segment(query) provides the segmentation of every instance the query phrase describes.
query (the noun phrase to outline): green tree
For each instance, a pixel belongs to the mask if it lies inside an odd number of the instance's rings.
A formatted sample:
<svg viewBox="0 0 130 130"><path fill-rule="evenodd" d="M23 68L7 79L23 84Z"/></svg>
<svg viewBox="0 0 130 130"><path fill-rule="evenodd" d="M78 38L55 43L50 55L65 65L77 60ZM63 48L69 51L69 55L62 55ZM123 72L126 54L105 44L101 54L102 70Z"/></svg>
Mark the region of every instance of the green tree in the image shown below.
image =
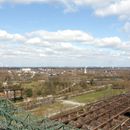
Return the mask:
<svg viewBox="0 0 130 130"><path fill-rule="evenodd" d="M33 96L33 92L31 88L29 88L25 90L25 95L28 97L32 97Z"/></svg>
<svg viewBox="0 0 130 130"><path fill-rule="evenodd" d="M92 78L90 81L91 86L92 85L94 85L94 80Z"/></svg>
<svg viewBox="0 0 130 130"><path fill-rule="evenodd" d="M86 81L85 80L81 80L79 84L83 89L87 89L88 87L88 85Z"/></svg>

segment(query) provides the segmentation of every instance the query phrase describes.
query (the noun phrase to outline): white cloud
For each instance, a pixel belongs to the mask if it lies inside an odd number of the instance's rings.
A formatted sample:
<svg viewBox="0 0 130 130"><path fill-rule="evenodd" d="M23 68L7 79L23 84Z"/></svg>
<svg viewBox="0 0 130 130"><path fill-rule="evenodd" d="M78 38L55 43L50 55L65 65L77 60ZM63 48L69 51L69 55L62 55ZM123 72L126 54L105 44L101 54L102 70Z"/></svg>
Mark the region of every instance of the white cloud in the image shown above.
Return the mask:
<svg viewBox="0 0 130 130"><path fill-rule="evenodd" d="M36 62L44 62L45 58L50 64L50 60L53 61L60 63L58 62L62 61L65 65L65 59L72 63L73 59L76 64L79 60L80 63L85 62L85 58L86 59L92 60L90 59L107 60L104 58L108 57L115 58L122 58L130 56L130 44L129 46L130 41L124 42L126 41L122 41L119 37L111 37L97 38L85 32L78 30L62 30L54 32L44 31L44 30L29 32L22 35L21 34L17 34L9 33L6 31L2 30L1 32L0 30L0 55L3 59L8 58L12 58L16 60L19 56L19 59L30 59L30 62L37 60L39 60ZM94 60L93 63L95 63ZM42 59L39 58L44 58Z"/></svg>
<svg viewBox="0 0 130 130"><path fill-rule="evenodd" d="M98 46L106 47L117 48L122 44L122 42L119 37L108 37L106 38L98 39L94 42L97 43Z"/></svg>
<svg viewBox="0 0 130 130"><path fill-rule="evenodd" d="M26 38L23 36L19 34L12 34L13 36L12 40L18 42L16 41L22 42L26 41Z"/></svg>
<svg viewBox="0 0 130 130"><path fill-rule="evenodd" d="M7 40L12 41L19 41L20 42L21 41L22 42L26 40L25 37L19 34L11 34L7 32L4 30L0 30L0 40L4 40L9 41Z"/></svg>
<svg viewBox="0 0 130 130"><path fill-rule="evenodd" d="M97 15L105 16L108 15L113 15L113 14L117 15L130 14L129 12L130 2L129 0L0 0L0 3L21 4L26 4L37 3L41 3L45 4L47 3L52 4L56 5L54 4L60 4L58 5L63 4L67 9L68 7L68 11L70 8L70 12L72 9L72 11L81 6L91 6L95 11Z"/></svg>
<svg viewBox="0 0 130 130"><path fill-rule="evenodd" d="M116 37L111 37L97 38L91 35L86 32L85 32L78 30L62 30L54 32L45 31L43 30L31 32L27 33L23 35L19 34L12 34L7 32L3 30L1 30L0 33L0 41L4 41L15 42L19 43L20 42L27 45L41 46L46 47L54 48L58 48L60 47L66 49L70 48L70 49L74 48L74 49L79 47L83 45L87 45L101 48L100 47L117 49L122 46L124 46L123 42L120 38L115 36Z"/></svg>
<svg viewBox="0 0 130 130"><path fill-rule="evenodd" d="M126 22L122 29L123 31L128 33L129 31L130 33L130 22Z"/></svg>
<svg viewBox="0 0 130 130"><path fill-rule="evenodd" d="M0 52L1 60L5 57L14 57L18 59L23 58L21 59L31 58L29 59L34 59L34 61L38 59L38 63L40 62L42 58L49 62L54 60L55 62L55 59L64 62L68 59L69 62L79 63L79 62L83 61L87 62L86 59L94 59L96 60L91 63L95 63L99 59L103 59L104 62L107 61L106 57L111 60L124 59L130 57L130 41L125 41L121 40L118 36L108 37L104 37L98 38L86 32L78 30L61 30L53 32L42 30L35 31L26 33L22 35L20 34L10 33L4 30L0 30ZM119 19L125 21L125 24L122 31L129 32L130 28L130 10L129 12L130 4L130 0L0 0L0 3L17 4L28 4L35 3L52 4L57 5L55 4L61 5L63 6L65 11L74 11L80 9L80 7L91 7L96 15L99 16L103 17L113 15L117 16ZM49 58L53 58L49 61L48 60ZM15 43L17 43L17 47L16 45ZM23 44L18 44L21 43Z"/></svg>
<svg viewBox="0 0 130 130"><path fill-rule="evenodd" d="M59 50L63 50L67 48L68 50L69 48L71 49L73 48L74 49L78 48L77 45L81 46L84 45L88 45L94 47L99 47L115 49L120 49L123 45L124 47L123 43L124 43L119 37L115 36L116 37L111 37L97 38L85 32L77 30L62 30L54 32L50 32L42 30L38 31L36 31L25 34L26 38L27 39L25 43L30 44L34 44L41 46L53 48L57 48Z"/></svg>
<svg viewBox="0 0 130 130"><path fill-rule="evenodd" d="M0 31L0 39L3 40L8 40L12 39L13 36L5 31L1 30Z"/></svg>
<svg viewBox="0 0 130 130"><path fill-rule="evenodd" d="M99 4L100 2L105 3L107 3L114 0L106 0L108 1L102 0L10 0L12 1L8 0L0 0L0 2L7 3L7 2L10 3L8 2L13 3L24 3L24 4L28 3L26 4L31 3L56 3L54 2L65 3L63 4L68 3L73 3L77 5L88 4Z"/></svg>
<svg viewBox="0 0 130 130"><path fill-rule="evenodd" d="M121 20L126 21L123 23L127 23L124 26L124 30L128 30L129 29L128 24L129 21L130 23L130 10L129 12L130 6L130 0L0 0L0 3L7 4L5 3L12 4L29 4L36 3L47 4L51 4L55 6L60 6L64 7L64 11L67 12L73 12L78 10L82 7L88 7L92 8L93 11L96 16L104 17L107 16L117 16L119 20ZM45 33L47 32L43 32L41 33Z"/></svg>
<svg viewBox="0 0 130 130"><path fill-rule="evenodd" d="M107 7L100 8L96 10L96 14L100 16L104 16L113 15L122 16L127 15L125 16L130 15L129 8L130 10L130 1L128 0L119 0L121 1L117 1L113 3L112 3Z"/></svg>
<svg viewBox="0 0 130 130"><path fill-rule="evenodd" d="M54 4L54 5L58 4L60 5L64 5L65 9L65 11L70 12L72 12L76 10L81 6L90 6L95 8L96 7L102 7L106 6L114 1L116 0L13 0L9 1L11 0L1 0L0 3L4 3L17 4L28 4L37 3L50 4ZM115 1L119 1L117 0Z"/></svg>
<svg viewBox="0 0 130 130"><path fill-rule="evenodd" d="M130 10L129 12L130 4L130 0L0 0L0 3L4 3L17 4L27 4L38 3L49 4L58 5L56 4L60 5L58 6L63 5L65 9L65 11L69 12L77 10L79 10L77 9L84 6L88 7L88 6L92 8L94 11L96 15L101 16L115 15L119 16L120 19L123 19L127 17L128 16L130 16Z"/></svg>
<svg viewBox="0 0 130 130"><path fill-rule="evenodd" d="M75 5L80 6L90 5L95 6L99 6L106 5L113 1L114 0L106 0L108 1L104 0L71 0Z"/></svg>
<svg viewBox="0 0 130 130"><path fill-rule="evenodd" d="M76 42L74 41L79 42L89 42L93 40L93 37L87 33L81 31L75 30L65 30L54 32L43 31L41 30L42 31L38 31L32 32L27 34L28 37L40 37L41 39L45 41L56 42Z"/></svg>
<svg viewBox="0 0 130 130"><path fill-rule="evenodd" d="M26 41L27 44L40 44L42 42L40 38L36 37L32 38L31 38Z"/></svg>

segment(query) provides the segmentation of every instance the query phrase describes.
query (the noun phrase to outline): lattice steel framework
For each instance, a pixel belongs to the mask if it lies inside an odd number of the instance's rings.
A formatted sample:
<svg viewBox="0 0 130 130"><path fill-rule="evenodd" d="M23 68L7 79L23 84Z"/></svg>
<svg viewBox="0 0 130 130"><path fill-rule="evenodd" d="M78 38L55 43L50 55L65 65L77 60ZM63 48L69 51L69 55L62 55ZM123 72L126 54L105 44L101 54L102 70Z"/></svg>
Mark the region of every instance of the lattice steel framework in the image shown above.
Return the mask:
<svg viewBox="0 0 130 130"><path fill-rule="evenodd" d="M43 118L45 119L39 119L31 115L31 114L17 108L17 106L16 108L12 102L6 99L0 99L0 130L76 130L76 129L68 125L66 125L62 123L55 121L53 121L49 119Z"/></svg>

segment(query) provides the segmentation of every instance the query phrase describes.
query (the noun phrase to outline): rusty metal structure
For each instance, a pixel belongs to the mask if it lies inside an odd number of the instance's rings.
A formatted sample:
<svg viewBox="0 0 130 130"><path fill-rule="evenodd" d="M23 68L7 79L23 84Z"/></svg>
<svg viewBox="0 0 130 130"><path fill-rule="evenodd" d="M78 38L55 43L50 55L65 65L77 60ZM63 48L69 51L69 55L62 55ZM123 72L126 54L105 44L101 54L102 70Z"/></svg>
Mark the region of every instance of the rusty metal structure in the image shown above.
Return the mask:
<svg viewBox="0 0 130 130"><path fill-rule="evenodd" d="M30 113L27 113L23 110L16 108L12 102L6 99L0 99L0 130L79 130L77 129L86 130L129 130L130 128L130 94L122 94L108 99L99 101L88 105L64 112L54 116L49 119L45 118L40 119L32 116Z"/></svg>
<svg viewBox="0 0 130 130"><path fill-rule="evenodd" d="M71 111L70 111L51 117L52 120L59 121L67 125L69 124L70 125L76 128L82 129L85 130L130 130L130 94L124 94L113 97L110 98L110 99L99 101L95 103L89 105L83 106L85 107L80 107Z"/></svg>

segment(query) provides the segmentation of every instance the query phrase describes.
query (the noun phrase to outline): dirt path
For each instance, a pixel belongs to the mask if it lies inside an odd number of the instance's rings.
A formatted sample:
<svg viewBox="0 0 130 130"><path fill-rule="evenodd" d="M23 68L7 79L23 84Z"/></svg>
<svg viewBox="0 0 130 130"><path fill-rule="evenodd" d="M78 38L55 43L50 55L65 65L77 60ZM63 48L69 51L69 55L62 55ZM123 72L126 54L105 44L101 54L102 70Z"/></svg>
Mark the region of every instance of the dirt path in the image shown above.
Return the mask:
<svg viewBox="0 0 130 130"><path fill-rule="evenodd" d="M64 104L69 104L75 106L84 106L85 104L86 103L81 103L68 100L62 100L60 101Z"/></svg>

